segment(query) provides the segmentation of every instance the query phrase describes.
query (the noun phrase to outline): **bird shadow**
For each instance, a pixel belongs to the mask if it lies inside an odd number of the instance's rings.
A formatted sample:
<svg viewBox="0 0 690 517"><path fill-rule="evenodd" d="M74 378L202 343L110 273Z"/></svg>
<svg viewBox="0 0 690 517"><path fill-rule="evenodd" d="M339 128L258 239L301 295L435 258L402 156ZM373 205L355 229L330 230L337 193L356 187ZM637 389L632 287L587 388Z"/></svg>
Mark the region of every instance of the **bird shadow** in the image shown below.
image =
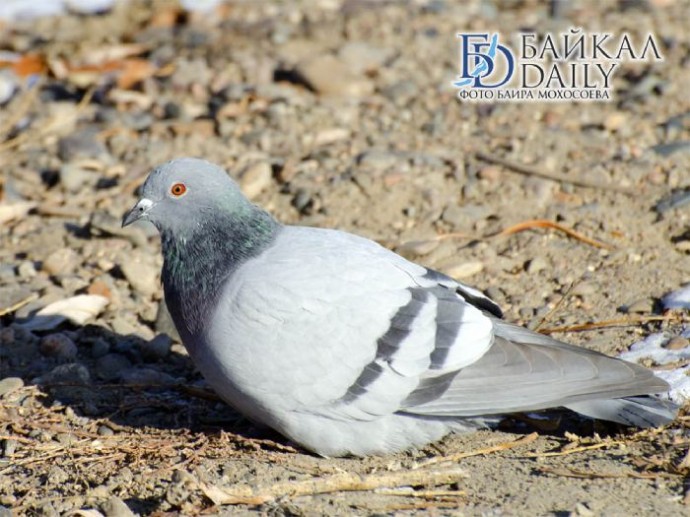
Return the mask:
<svg viewBox="0 0 690 517"><path fill-rule="evenodd" d="M78 326L67 324L49 330L32 332L4 317L0 329L0 379L19 376L26 385L35 385L39 390L38 400L45 406L69 406L77 416L95 419L110 427L149 428L165 430L185 429L191 432L229 432L244 438L288 444L287 440L271 429L251 422L219 398L205 382L180 343L164 334L160 334L153 340L146 340L136 334L122 335L100 325ZM564 436L570 432L582 436L616 434L621 426L581 418L569 411L556 409L545 412L541 416L509 415L503 418L497 426L499 430L519 434L528 434L535 431L553 436ZM39 316L32 316L34 324Z"/></svg>
<svg viewBox="0 0 690 517"><path fill-rule="evenodd" d="M76 326L68 323L43 331L31 331L7 318L1 318L0 323L0 380L9 377L21 378L25 386L36 386L36 399L46 407L69 406L77 416L98 420L106 425L167 430L184 429L194 432L214 432L222 430L248 438L282 440L274 431L251 422L221 400L205 382L180 343L164 334L160 334L153 340L147 340L135 334L123 335L99 325ZM40 316L31 316L31 322L41 328Z"/></svg>

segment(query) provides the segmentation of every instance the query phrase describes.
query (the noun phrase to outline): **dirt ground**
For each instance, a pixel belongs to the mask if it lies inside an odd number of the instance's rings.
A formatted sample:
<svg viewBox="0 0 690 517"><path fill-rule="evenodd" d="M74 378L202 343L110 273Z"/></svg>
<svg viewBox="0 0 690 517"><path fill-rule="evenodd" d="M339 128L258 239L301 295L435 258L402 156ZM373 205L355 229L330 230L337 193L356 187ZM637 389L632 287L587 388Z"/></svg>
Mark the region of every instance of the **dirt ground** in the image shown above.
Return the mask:
<svg viewBox="0 0 690 517"><path fill-rule="evenodd" d="M373 238L423 264L444 271L489 293L505 310L506 318L541 330L614 320L619 324L556 333L557 338L615 355L654 331L678 335L688 312L660 321L659 298L690 280L690 208L654 209L659 200L690 185L690 6L686 1L568 2L554 15L546 1L386 2L319 0L315 2L229 2L208 15L182 12L171 2L130 2L98 16L68 15L22 23L0 23L0 83L23 85L0 106L0 218L0 510L0 515L194 515L198 514L355 515L428 513L432 515L690 515L689 416L664 429L643 432L587 421L556 410L541 418L508 417L497 430L451 437L418 451L363 459L325 459L300 451L269 430L257 428L216 399L195 370L161 310L159 241L150 227L120 229L120 220L151 166L181 155L200 156L227 166L249 196L287 223L339 228ZM468 103L459 101L450 83L458 72L457 32L497 31L506 36L522 30L562 32L570 29L658 36L665 61L622 65L614 80L616 100L609 103ZM500 232L536 218L558 223L595 242L532 224L522 231ZM67 299L73 322L32 315ZM571 180L555 181L516 171L515 163ZM495 156L513 163L490 163ZM228 505L228 491L239 497Z"/></svg>

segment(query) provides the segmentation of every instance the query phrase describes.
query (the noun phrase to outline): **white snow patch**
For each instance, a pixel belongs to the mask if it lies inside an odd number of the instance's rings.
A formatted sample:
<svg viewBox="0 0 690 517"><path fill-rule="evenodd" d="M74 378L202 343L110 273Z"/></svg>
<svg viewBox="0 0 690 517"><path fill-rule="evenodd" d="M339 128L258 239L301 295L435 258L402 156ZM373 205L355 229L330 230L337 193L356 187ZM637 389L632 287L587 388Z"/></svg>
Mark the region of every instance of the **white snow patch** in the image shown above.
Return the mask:
<svg viewBox="0 0 690 517"><path fill-rule="evenodd" d="M665 333L655 333L632 345L629 351L620 354L619 358L632 362L638 362L642 359L650 358L659 366L683 360L690 359L690 346L675 350L663 347L673 336ZM678 404L682 404L690 399L690 364L673 370L655 370L656 375L669 383L671 388L667 394L658 395L662 398L667 398ZM690 338L690 327L681 333L681 337Z"/></svg>
<svg viewBox="0 0 690 517"><path fill-rule="evenodd" d="M661 302L665 310L666 309L690 309L690 282L677 290L667 294L662 298Z"/></svg>

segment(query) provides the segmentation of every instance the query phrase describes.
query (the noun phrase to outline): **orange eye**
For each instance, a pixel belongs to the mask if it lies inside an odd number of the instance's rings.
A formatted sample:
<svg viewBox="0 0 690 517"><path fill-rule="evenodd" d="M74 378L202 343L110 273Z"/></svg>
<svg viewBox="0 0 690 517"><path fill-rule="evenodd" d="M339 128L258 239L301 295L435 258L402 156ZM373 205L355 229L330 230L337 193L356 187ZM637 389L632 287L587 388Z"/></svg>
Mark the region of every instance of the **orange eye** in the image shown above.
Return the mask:
<svg viewBox="0 0 690 517"><path fill-rule="evenodd" d="M180 197L186 193L186 186L182 183L174 183L170 189L171 194L176 197Z"/></svg>

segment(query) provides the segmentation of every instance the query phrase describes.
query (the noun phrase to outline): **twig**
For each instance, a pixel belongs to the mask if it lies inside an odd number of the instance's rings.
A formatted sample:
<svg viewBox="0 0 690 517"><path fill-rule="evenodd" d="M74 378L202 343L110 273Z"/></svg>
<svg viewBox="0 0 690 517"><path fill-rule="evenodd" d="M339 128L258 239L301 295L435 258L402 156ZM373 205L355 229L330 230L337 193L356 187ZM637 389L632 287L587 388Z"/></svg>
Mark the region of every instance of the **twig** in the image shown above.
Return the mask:
<svg viewBox="0 0 690 517"><path fill-rule="evenodd" d="M539 332L540 328L548 321L552 318L552 317L560 308L567 299L574 288L577 282L573 282L566 291L557 302L554 306L537 324L534 328L535 331Z"/></svg>
<svg viewBox="0 0 690 517"><path fill-rule="evenodd" d="M33 301L38 298L38 293L31 293L30 295L8 307L0 309L0 317L1 317L16 311L22 307Z"/></svg>
<svg viewBox="0 0 690 517"><path fill-rule="evenodd" d="M603 249L612 249L615 247L610 244L590 238L576 231L552 221L539 219L522 222L509 227L495 234L490 237L509 235L530 229L537 228L551 228L562 232L580 241L595 247Z"/></svg>
<svg viewBox="0 0 690 517"><path fill-rule="evenodd" d="M528 444L536 440L539 434L535 432L522 437L515 441L503 443L490 447L472 451L453 454L446 456L440 456L431 458L421 463L414 468L419 469L428 467L428 466L446 462L455 462L461 459L474 456L483 455L510 449L522 445Z"/></svg>
<svg viewBox="0 0 690 517"><path fill-rule="evenodd" d="M535 453L526 454L524 457L528 458L547 457L555 457L578 453L593 450L625 444L623 441L612 441L608 442L605 442L563 450L555 452Z"/></svg>
<svg viewBox="0 0 690 517"><path fill-rule="evenodd" d="M578 325L540 329L539 332L543 334L548 334L564 332L575 332L600 329L604 328L636 325L651 322L668 321L679 322L685 322L690 321L679 314L672 313L668 315L654 316L630 317L586 323Z"/></svg>
<svg viewBox="0 0 690 517"><path fill-rule="evenodd" d="M552 474L560 476L584 479L609 478L631 478L642 479L671 478L677 476L670 473L647 473L649 474L634 472L615 473L599 472L592 472L566 468L560 468L542 467L538 470L543 473Z"/></svg>
<svg viewBox="0 0 690 517"><path fill-rule="evenodd" d="M616 185L590 180L580 179L557 173L550 173L532 166L516 162L488 153L479 151L474 154L476 158L487 162L499 165L518 173L525 175L539 177L561 183L567 183L582 187L613 191L626 194L632 194L635 192L630 188L623 187Z"/></svg>
<svg viewBox="0 0 690 517"><path fill-rule="evenodd" d="M347 472L319 478L315 478L299 481L281 482L265 487L253 487L249 485L236 485L228 489L213 486L200 482L199 487L208 498L216 505L229 504L239 504L258 505L281 498L290 498L327 493L349 491L366 491L389 487L414 486L433 486L453 483L467 476L457 466L448 469L436 470L400 470L363 475Z"/></svg>
<svg viewBox="0 0 690 517"><path fill-rule="evenodd" d="M26 92L20 102L21 102L15 113L6 120L0 128L0 136L2 136L10 131L21 119L27 113L40 90L43 82L42 78L39 78Z"/></svg>

